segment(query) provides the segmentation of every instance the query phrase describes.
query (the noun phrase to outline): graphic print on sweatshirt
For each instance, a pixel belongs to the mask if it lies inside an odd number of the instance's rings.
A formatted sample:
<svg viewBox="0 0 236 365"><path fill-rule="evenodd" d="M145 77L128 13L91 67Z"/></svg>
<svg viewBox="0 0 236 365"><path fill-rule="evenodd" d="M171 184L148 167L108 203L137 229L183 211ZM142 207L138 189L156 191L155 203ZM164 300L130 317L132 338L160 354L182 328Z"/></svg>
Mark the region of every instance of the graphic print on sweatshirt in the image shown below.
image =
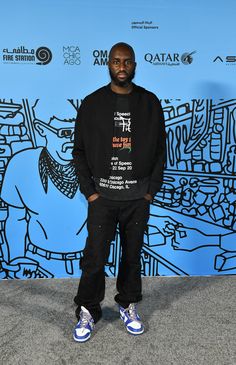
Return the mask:
<svg viewBox="0 0 236 365"><path fill-rule="evenodd" d="M112 156L110 164L110 174L109 178L101 177L94 177L96 191L103 197L113 200L130 200L142 198L147 191L149 182L149 176L141 179L134 179L132 171L132 158L131 154L132 146L132 139L131 137L132 125L135 121L132 120L132 114L130 110L129 95L119 95L116 99L116 107L111 121L113 124L113 136L111 141L112 145Z"/></svg>
<svg viewBox="0 0 236 365"><path fill-rule="evenodd" d="M108 189L114 191L130 190L133 185L137 184L137 180L132 178L132 171L131 150L132 146L131 137L131 112L125 112L115 111L114 114L114 132L112 140L113 155L111 159L111 174L109 179L101 178L99 180L99 187L103 189Z"/></svg>

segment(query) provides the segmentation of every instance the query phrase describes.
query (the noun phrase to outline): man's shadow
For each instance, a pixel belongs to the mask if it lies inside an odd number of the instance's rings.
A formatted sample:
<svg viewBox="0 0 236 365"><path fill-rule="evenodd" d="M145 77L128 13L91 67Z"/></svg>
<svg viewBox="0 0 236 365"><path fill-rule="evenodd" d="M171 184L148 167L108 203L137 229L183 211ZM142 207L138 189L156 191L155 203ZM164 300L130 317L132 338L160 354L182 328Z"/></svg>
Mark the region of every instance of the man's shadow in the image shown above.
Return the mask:
<svg viewBox="0 0 236 365"><path fill-rule="evenodd" d="M143 277L143 299L137 306L138 312L145 325L145 329L148 330L148 324L155 312L167 310L172 306L172 304L190 292L194 292L198 293L218 283L229 279L228 276L214 276L209 277L203 276L184 277L176 276L174 277ZM109 305L105 304L102 308L103 312L103 317L100 326L103 327L110 323L112 323L119 320L119 311L116 303ZM112 285L115 288L116 279L112 278L107 278L107 293L109 290L109 303L112 299L110 294Z"/></svg>

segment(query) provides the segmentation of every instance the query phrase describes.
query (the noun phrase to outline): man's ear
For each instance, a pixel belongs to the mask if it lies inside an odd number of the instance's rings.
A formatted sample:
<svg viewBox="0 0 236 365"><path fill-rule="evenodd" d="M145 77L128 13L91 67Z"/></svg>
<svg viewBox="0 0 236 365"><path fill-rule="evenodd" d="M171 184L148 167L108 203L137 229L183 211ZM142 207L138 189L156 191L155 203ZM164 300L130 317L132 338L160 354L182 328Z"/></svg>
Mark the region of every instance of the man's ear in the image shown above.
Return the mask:
<svg viewBox="0 0 236 365"><path fill-rule="evenodd" d="M46 135L45 131L45 127L40 124L36 122L34 125L35 128L40 135L40 136L45 137Z"/></svg>

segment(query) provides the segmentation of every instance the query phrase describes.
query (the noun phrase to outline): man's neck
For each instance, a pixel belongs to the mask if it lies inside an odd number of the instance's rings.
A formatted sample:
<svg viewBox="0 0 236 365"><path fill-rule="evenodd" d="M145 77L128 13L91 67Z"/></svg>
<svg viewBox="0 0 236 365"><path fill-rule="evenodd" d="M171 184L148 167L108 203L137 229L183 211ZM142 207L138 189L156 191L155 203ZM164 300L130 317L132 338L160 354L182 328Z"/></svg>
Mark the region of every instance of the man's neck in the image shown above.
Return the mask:
<svg viewBox="0 0 236 365"><path fill-rule="evenodd" d="M132 83L128 83L128 84L124 86L120 86L116 85L112 80L111 83L111 90L116 93L119 94L129 94L131 93L133 89L133 85Z"/></svg>

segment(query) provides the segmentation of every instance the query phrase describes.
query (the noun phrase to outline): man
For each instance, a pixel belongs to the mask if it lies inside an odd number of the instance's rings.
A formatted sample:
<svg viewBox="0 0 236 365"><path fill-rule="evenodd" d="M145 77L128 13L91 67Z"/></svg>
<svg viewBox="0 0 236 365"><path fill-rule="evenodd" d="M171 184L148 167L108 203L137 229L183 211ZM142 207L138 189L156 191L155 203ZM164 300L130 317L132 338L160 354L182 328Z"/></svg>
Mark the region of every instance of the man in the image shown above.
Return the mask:
<svg viewBox="0 0 236 365"><path fill-rule="evenodd" d="M83 257L80 262L82 274L75 302L78 306L76 314L79 321L74 331L74 339L79 342L83 342L89 339L95 323L101 318L102 314L100 303L104 298L105 290L105 281L104 266L109 255L109 245L114 236L117 224L119 229L122 252L117 280L117 293L115 300L119 306L120 315L129 333L136 335L143 333L144 327L137 313L135 304L142 299L141 286L141 270L140 257L144 232L149 216L149 206L154 196L161 186L165 159L165 135L163 114L160 102L154 94L132 83L134 77L136 65L134 51L131 46L125 43L117 43L110 49L108 66L112 83L99 89L85 98L81 105L76 123L73 156L77 165L81 191L88 200L88 219L87 223L88 235Z"/></svg>

